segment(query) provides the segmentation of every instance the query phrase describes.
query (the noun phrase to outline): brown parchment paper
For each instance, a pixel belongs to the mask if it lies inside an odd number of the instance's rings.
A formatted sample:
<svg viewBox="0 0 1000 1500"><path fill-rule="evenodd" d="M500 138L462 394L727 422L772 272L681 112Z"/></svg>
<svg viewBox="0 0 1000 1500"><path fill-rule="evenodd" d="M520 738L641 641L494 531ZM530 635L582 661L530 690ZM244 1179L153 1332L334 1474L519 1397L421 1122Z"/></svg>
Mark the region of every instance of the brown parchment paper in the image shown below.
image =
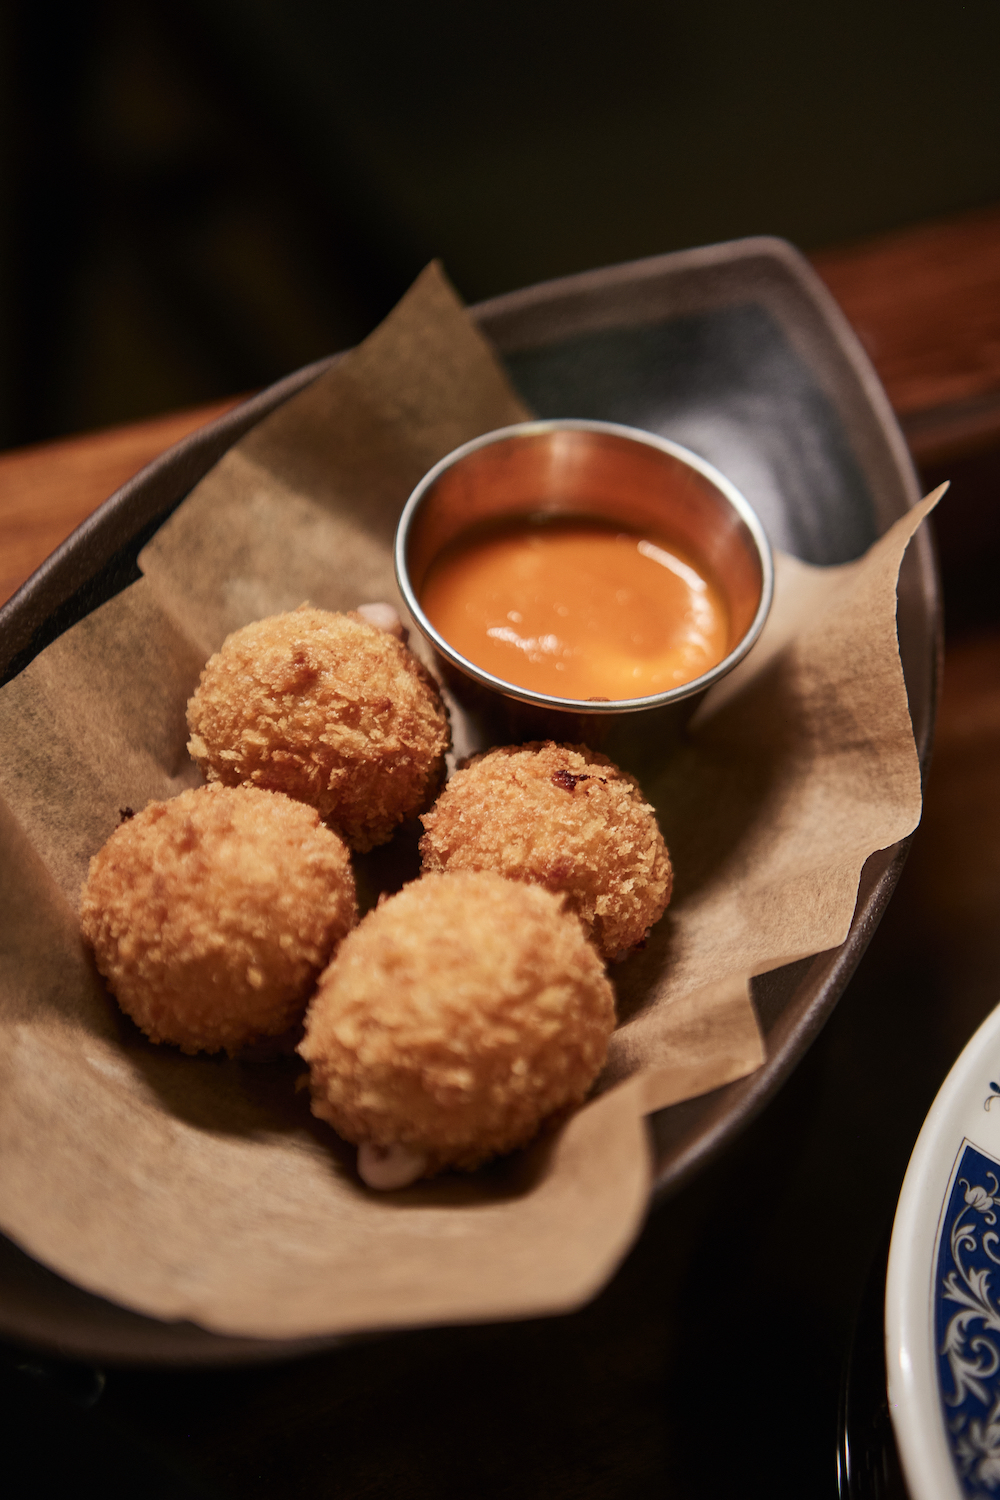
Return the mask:
<svg viewBox="0 0 1000 1500"><path fill-rule="evenodd" d="M390 1195L369 1193L355 1176L352 1151L310 1116L294 1063L192 1058L148 1044L108 998L79 937L75 911L88 860L119 821L119 811L199 782L186 752L185 705L205 658L235 626L306 600L333 609L398 598L391 570L391 537L406 494L431 464L466 438L526 416L499 365L434 267L365 343L248 434L199 485L141 555L144 578L67 632L0 693L0 1227L32 1254L78 1284L145 1313L247 1336L295 1337L416 1323L524 1316L571 1308L605 1282L637 1233L647 1202L650 1164L643 1114L746 1075L765 1057L748 989L750 976L845 940L865 858L909 833L920 816L919 774L895 638L895 579L908 540L936 497L909 513L857 563L822 571L780 556L774 610L759 646L702 706L689 739L648 784L677 867L676 899L645 950L614 971L621 1020L598 1095L554 1136L473 1176L448 1176ZM376 853L365 879L390 870Z"/></svg>

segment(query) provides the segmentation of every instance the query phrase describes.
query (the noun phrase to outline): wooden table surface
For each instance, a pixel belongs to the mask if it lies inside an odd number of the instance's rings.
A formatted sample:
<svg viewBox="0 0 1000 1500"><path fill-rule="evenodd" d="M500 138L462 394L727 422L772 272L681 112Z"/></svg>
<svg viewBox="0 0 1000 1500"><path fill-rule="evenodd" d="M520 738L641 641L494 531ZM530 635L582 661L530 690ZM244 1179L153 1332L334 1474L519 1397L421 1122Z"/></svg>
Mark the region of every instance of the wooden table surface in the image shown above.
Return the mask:
<svg viewBox="0 0 1000 1500"><path fill-rule="evenodd" d="M0 1406L11 1420L9 1439L35 1466L34 1494L62 1493L82 1475L99 1480L106 1500L136 1493L235 1500L338 1497L348 1500L446 1500L484 1496L595 1500L653 1497L834 1497L837 1394L853 1316L923 1116L955 1055L1000 997L1000 438L1000 208L815 256L814 263L847 312L879 370L928 484L950 474L956 485L937 522L949 632L943 697L923 822L893 901L833 1017L781 1093L730 1152L657 1213L612 1283L589 1306L565 1318L483 1328L417 1331L277 1367L222 1373L109 1371L101 1397L92 1372L36 1363L15 1350L0 1359ZM0 596L8 594L97 503L158 452L232 403L222 404L0 456Z"/></svg>
<svg viewBox="0 0 1000 1500"><path fill-rule="evenodd" d="M842 306L878 370L919 465L939 464L1000 446L1000 206L812 256L813 263ZM4 602L56 546L106 497L166 448L236 404L237 398L124 426L0 454L0 603Z"/></svg>

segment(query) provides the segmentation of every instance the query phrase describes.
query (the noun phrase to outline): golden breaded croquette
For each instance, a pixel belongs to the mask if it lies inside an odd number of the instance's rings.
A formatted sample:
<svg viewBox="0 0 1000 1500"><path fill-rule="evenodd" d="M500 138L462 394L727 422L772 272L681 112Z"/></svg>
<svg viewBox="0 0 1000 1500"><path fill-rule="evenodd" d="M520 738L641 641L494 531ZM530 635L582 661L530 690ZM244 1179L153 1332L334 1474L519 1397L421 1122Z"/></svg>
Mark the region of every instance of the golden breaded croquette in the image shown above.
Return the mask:
<svg viewBox="0 0 1000 1500"><path fill-rule="evenodd" d="M637 782L602 755L583 745L563 745L548 741L495 749L476 757L454 775L431 810L421 818L426 831L419 846L426 871L491 869L511 880L526 881L565 895L606 959L622 958L643 940L669 903L672 886L672 866L652 808L646 803Z"/></svg>
<svg viewBox="0 0 1000 1500"><path fill-rule="evenodd" d="M284 796L216 784L185 792L170 801L155 801L121 824L91 861L81 901L81 928L119 1005L154 1042L174 1042L185 1052L235 1050L261 1038L280 1035L300 1017L319 973L342 938L358 920L350 856L342 839L321 823L316 811Z"/></svg>
<svg viewBox="0 0 1000 1500"><path fill-rule="evenodd" d="M602 964L577 919L552 894L488 872L423 876L383 902L349 935L322 976L308 1011L299 1052L309 1062L313 1112L349 1141L365 1148L401 1149L417 1164L407 1180L452 1166L470 1170L491 1157L527 1144L545 1119L581 1101L600 1070L615 1021L613 994Z"/></svg>
<svg viewBox="0 0 1000 1500"><path fill-rule="evenodd" d="M399 822L425 808L439 786L451 732L437 686L420 662L395 635L374 626L355 614L336 614L303 605L295 611L261 620L231 634L203 670L198 688L188 704L189 750L209 780L282 792L310 805L359 852L388 841Z"/></svg>

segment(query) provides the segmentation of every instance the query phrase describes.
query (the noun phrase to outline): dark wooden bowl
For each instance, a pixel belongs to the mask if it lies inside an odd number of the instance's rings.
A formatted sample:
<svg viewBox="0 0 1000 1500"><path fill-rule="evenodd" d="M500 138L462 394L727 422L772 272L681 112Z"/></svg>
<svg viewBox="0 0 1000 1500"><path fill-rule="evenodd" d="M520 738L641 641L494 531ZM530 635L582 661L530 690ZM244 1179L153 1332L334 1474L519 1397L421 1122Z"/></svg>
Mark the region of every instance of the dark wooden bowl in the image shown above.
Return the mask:
<svg viewBox="0 0 1000 1500"><path fill-rule="evenodd" d="M499 349L526 402L541 416L598 418L642 427L674 439L710 460L742 490L764 522L772 544L814 564L839 564L859 555L919 498L916 475L897 422L867 357L835 303L800 254L781 240L752 239L664 256L554 281L479 304L471 313ZM222 454L261 418L330 367L335 355L283 380L164 453L105 502L0 610L0 681L8 681L64 630L139 576L135 558L150 536ZM662 1201L725 1148L774 1095L829 1016L872 936L901 871L908 841L872 855L864 869L851 931L844 945L755 979L754 997L767 1038L767 1062L751 1076L652 1116L656 1200ZM9 1241L0 1239L0 1334L80 1358L133 1363L236 1363L291 1355L337 1342L244 1340L219 1336L188 1323L158 1323L86 1293L37 1264ZM929 763L941 653L940 599L932 541L923 527L906 553L899 584L898 632L913 726L922 769Z"/></svg>

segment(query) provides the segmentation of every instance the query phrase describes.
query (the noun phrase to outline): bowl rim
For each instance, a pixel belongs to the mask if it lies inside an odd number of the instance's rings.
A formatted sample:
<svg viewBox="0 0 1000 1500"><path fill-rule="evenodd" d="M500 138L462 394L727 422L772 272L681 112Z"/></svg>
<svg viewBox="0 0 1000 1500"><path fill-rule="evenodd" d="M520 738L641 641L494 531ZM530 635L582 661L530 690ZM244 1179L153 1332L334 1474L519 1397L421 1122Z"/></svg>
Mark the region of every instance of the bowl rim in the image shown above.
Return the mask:
<svg viewBox="0 0 1000 1500"><path fill-rule="evenodd" d="M774 566L771 545L758 515L737 487L715 466L673 440L624 424L584 418L533 419L490 431L464 443L439 460L413 489L401 514L394 538L394 561L397 584L417 628L446 661L484 687L523 704L582 715L608 717L664 708L705 692L742 661L761 635L774 597ZM566 431L597 433L640 444L659 451L700 474L721 493L747 527L756 547L762 574L760 601L750 626L730 652L708 672L664 692L627 699L579 699L546 694L502 679L459 653L435 627L424 612L410 580L406 554L411 528L424 500L441 476L477 451L515 438L541 436Z"/></svg>

